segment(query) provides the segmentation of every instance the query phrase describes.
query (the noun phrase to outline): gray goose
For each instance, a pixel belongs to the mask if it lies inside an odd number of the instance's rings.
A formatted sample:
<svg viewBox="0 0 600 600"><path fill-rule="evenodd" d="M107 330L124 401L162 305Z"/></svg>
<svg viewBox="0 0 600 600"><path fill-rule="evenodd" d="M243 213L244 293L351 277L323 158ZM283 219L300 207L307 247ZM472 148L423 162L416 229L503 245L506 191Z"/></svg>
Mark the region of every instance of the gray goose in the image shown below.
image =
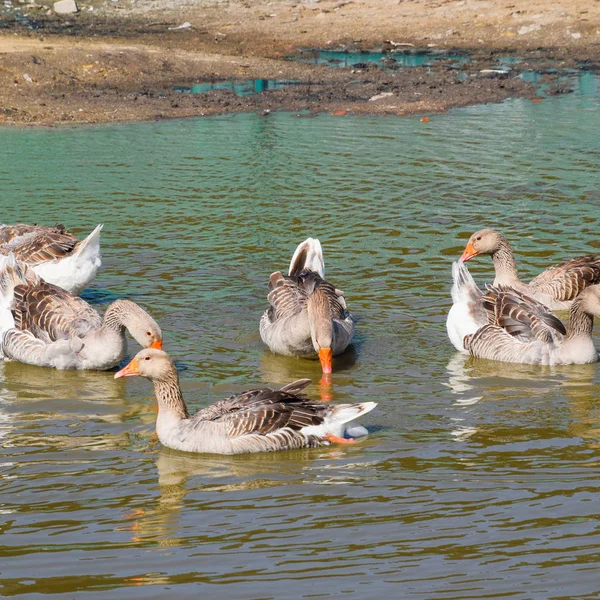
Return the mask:
<svg viewBox="0 0 600 600"><path fill-rule="evenodd" d="M347 309L344 294L324 279L324 263L321 245L318 239L309 238L298 246L292 258L287 277L277 271L270 276L268 300L271 306L262 316L260 323L260 334L263 341L273 353L286 355L310 357L319 355L323 373L332 373L332 357L342 353L350 343L355 329L354 321Z"/></svg>
<svg viewBox="0 0 600 600"><path fill-rule="evenodd" d="M453 305L449 313L447 323L448 334L454 346L460 351L477 357L506 362L549 365L597 363L598 357L591 335L594 316L600 316L600 285L593 285L583 290L572 303L568 328L542 304L519 291L504 285L490 285L485 294L477 287L464 263L458 262L453 264L454 285L452 289Z"/></svg>
<svg viewBox="0 0 600 600"><path fill-rule="evenodd" d="M28 265L47 282L58 286L74 294L78 294L94 279L101 264L100 245L100 233L103 227L99 224L88 237L79 242L63 225L45 226L18 224L16 225L0 225L0 254L7 255L12 252L18 261Z"/></svg>
<svg viewBox="0 0 600 600"><path fill-rule="evenodd" d="M105 370L116 366L125 355L127 344L125 334L126 328L142 347L162 347L162 333L159 326L149 314L138 305L128 300L117 300L108 307L103 318L85 301L61 288L45 281L29 267L16 261L11 253L8 257L0 256L0 348L4 358L28 364L65 369L86 369Z"/></svg>
<svg viewBox="0 0 600 600"><path fill-rule="evenodd" d="M311 382L306 379L296 381L278 390L264 388L247 391L216 402L190 416L181 392L177 370L169 356L161 350L146 349L139 352L127 366L115 374L115 378L137 376L147 377L153 383L158 405L156 432L161 444L177 450L200 453L235 454L294 449L308 447L316 447L333 443L351 443L355 440L343 437L352 421L376 407L374 402L334 405L308 400L302 392Z"/></svg>
<svg viewBox="0 0 600 600"><path fill-rule="evenodd" d="M551 310L564 310L569 309L572 303L582 290L591 285L600 283L600 258L592 256L581 256L548 268L527 284L520 281L518 276L516 263L512 249L506 237L492 229L484 229L472 234L459 261L465 262L481 254L491 254L495 269L494 285L504 285L509 286L525 294L543 304Z"/></svg>

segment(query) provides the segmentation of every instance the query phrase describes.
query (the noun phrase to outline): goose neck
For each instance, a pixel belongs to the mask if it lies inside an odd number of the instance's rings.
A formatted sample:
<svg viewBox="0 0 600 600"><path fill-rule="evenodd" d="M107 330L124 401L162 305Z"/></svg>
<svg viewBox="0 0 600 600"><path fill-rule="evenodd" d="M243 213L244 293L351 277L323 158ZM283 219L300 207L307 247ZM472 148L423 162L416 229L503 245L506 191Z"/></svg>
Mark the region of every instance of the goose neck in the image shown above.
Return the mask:
<svg viewBox="0 0 600 600"><path fill-rule="evenodd" d="M159 380L154 380L154 389L158 404L159 411L168 411L174 414L181 419L189 419L189 413L182 394L177 373L170 373L165 377Z"/></svg>
<svg viewBox="0 0 600 600"><path fill-rule="evenodd" d="M591 337L593 326L593 319L595 318L584 310L581 299L577 298L573 303L571 308L568 338L583 337Z"/></svg>
<svg viewBox="0 0 600 600"><path fill-rule="evenodd" d="M496 250L492 254L492 259L494 264L496 276L494 284L514 285L519 283L516 262L510 244L506 238L500 236Z"/></svg>

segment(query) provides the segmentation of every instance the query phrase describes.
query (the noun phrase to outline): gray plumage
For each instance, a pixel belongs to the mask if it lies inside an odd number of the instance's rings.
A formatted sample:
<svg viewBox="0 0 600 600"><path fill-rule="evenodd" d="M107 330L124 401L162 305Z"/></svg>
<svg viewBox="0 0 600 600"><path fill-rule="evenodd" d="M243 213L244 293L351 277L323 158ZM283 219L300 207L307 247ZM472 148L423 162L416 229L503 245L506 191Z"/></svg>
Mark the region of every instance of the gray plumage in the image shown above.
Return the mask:
<svg viewBox="0 0 600 600"><path fill-rule="evenodd" d="M139 352L129 364L114 377L144 376L153 382L158 405L157 434L162 444L171 448L191 452L203 452L223 454L236 454L253 452L283 450L326 445L328 433L338 437L343 435L348 423L377 406L372 402L350 405L335 405L309 400L302 391L312 382L306 379L296 381L278 390L263 388L240 393L214 403L190 416L181 392L177 371L174 364L165 352L148 348Z"/></svg>
<svg viewBox="0 0 600 600"><path fill-rule="evenodd" d="M126 351L125 328L143 346L149 346L162 340L161 330L149 314L136 304L127 300L118 300L110 305L102 317L85 301L61 288L44 281L29 266L17 262L12 254L7 257L0 257L0 347L5 358L25 363L62 369L110 369L121 361Z"/></svg>
<svg viewBox="0 0 600 600"><path fill-rule="evenodd" d="M292 259L288 276L276 271L270 276L268 300L271 307L262 315L260 323L260 334L263 341L274 353L286 355L305 356L314 356L323 348L331 348L333 356L342 353L350 343L354 332L354 321L348 311L343 293L324 278L324 266L321 246L318 240L309 238L299 245Z"/></svg>

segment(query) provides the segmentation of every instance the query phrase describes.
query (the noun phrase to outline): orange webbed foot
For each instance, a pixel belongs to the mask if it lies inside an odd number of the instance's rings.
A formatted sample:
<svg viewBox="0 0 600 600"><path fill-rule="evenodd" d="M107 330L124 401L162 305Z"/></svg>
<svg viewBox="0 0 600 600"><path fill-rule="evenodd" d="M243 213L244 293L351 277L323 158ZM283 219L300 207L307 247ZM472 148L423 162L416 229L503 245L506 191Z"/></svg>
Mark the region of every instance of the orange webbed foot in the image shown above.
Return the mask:
<svg viewBox="0 0 600 600"><path fill-rule="evenodd" d="M325 435L323 439L331 443L344 444L353 444L355 443L355 439L351 438L345 439L330 433Z"/></svg>

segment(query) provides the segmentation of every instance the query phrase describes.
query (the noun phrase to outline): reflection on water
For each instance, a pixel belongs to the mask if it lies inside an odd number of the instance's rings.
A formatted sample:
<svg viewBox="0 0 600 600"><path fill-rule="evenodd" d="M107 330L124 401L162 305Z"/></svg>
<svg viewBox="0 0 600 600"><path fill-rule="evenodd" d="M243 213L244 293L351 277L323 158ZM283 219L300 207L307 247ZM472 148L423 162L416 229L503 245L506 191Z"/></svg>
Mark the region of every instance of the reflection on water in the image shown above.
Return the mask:
<svg viewBox="0 0 600 600"><path fill-rule="evenodd" d="M165 347L179 363L182 388L191 411L243 389L265 385L276 387L306 376L314 382L308 395L341 402L376 401L379 407L364 419L372 435L354 446L237 457L192 456L163 449L153 436L156 416L152 387L146 380L115 381L110 373L58 372L10 363L0 364L0 509L2 596L60 593L67 597L197 597L199 590L234 598L334 596L364 597L365 582L372 597L458 598L503 596L508 598L593 597L598 593L597 513L600 386L597 365L545 368L496 364L454 354L443 327L450 302L451 265L473 230L495 225L513 241L524 280L565 257L598 252L600 102L596 77L584 73L572 81L576 92L532 102L520 100L459 110L436 117L426 129L417 118L365 117L297 119L282 113L265 120L249 115L131 125L53 130L1 130L0 198L5 222L67 222L78 234L103 221L103 270L86 296L101 310L116 297L133 297L156 317L165 332ZM309 235L322 239L328 276L342 288L358 321L354 350L338 358L330 386L322 386L318 362L275 356L264 350L257 330L270 274ZM471 268L479 283L493 280L492 262L481 260Z"/></svg>

